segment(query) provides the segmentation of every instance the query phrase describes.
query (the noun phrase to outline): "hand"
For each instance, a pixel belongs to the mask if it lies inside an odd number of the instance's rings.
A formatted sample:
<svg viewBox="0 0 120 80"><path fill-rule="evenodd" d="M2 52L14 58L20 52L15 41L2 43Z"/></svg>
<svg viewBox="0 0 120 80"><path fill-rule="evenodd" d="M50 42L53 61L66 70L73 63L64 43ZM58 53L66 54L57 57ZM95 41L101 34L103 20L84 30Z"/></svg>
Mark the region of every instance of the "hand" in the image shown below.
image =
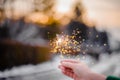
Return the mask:
<svg viewBox="0 0 120 80"><path fill-rule="evenodd" d="M67 59L69 60L63 60L61 61L61 65L59 65L60 70L61 68L62 73L69 77L73 78L75 80L105 80L105 76L100 74L95 73L90 70L88 66L87 66L83 63L79 61L75 60Z"/></svg>

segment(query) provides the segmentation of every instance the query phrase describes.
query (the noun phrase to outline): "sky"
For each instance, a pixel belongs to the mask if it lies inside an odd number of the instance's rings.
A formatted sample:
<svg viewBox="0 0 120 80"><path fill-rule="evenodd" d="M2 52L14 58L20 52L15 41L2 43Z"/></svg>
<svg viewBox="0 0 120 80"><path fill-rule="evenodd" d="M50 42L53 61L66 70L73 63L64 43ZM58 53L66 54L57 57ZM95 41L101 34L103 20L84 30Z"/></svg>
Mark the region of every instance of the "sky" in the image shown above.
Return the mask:
<svg viewBox="0 0 120 80"><path fill-rule="evenodd" d="M96 25L100 26L115 27L120 27L120 0L84 0L82 1L88 12L88 16L90 19L95 21Z"/></svg>
<svg viewBox="0 0 120 80"><path fill-rule="evenodd" d="M96 26L111 27L120 27L120 7L119 3L120 5L120 0L54 0L56 1L55 7L55 11L59 13L56 14L59 14L59 16L57 15L59 17L61 13L62 14L66 14L72 16L71 10L73 7L73 5L75 5L77 1L81 1L80 2L82 1L83 5L87 11L88 15L87 13L87 16L89 19L90 20L94 22L95 22ZM9 6L13 7L14 7L14 10L15 14L20 15L22 14L25 15L32 12L34 9L33 0L15 0L17 1L10 3L8 0L8 5L6 2L5 8L7 12L6 11L6 15L10 16L9 15L9 14L11 10ZM27 3L27 7L26 5ZM12 3L12 6L11 5Z"/></svg>

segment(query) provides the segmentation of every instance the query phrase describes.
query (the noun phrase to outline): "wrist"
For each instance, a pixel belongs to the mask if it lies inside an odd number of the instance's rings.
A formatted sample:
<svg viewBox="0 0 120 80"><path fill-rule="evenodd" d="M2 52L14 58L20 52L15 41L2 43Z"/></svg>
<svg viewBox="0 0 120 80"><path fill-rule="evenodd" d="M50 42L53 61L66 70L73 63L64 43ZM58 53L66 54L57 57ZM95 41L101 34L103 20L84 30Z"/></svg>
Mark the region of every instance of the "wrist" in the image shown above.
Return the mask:
<svg viewBox="0 0 120 80"><path fill-rule="evenodd" d="M104 76L104 75L92 72L90 74L90 80L106 80L106 76Z"/></svg>

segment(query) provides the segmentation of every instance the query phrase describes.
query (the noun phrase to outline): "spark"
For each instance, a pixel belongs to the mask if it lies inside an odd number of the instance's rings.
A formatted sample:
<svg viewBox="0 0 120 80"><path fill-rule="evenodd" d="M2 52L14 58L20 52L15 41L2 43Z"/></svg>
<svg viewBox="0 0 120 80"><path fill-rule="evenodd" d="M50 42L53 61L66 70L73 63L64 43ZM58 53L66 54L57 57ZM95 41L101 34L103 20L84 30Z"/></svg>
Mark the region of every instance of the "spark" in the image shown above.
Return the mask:
<svg viewBox="0 0 120 80"><path fill-rule="evenodd" d="M81 40L84 42L85 40L86 39Z"/></svg>
<svg viewBox="0 0 120 80"><path fill-rule="evenodd" d="M90 47L93 47L93 45L90 45Z"/></svg>
<svg viewBox="0 0 120 80"><path fill-rule="evenodd" d="M106 42L105 44L104 42L104 46L107 46Z"/></svg>
<svg viewBox="0 0 120 80"><path fill-rule="evenodd" d="M96 35L96 38L100 37L98 36L100 35Z"/></svg>
<svg viewBox="0 0 120 80"><path fill-rule="evenodd" d="M86 45L86 47L89 47L89 45Z"/></svg>
<svg viewBox="0 0 120 80"><path fill-rule="evenodd" d="M82 57L83 61L86 57L84 56Z"/></svg>
<svg viewBox="0 0 120 80"><path fill-rule="evenodd" d="M86 54L86 52L83 52L83 54Z"/></svg>

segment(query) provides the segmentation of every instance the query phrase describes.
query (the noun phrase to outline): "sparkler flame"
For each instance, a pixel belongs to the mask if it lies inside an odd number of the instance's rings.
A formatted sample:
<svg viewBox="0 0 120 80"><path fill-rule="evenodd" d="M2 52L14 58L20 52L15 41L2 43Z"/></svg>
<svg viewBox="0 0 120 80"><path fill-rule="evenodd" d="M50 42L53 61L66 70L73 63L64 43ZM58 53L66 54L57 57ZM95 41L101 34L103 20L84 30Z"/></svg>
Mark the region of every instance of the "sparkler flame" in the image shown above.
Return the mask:
<svg viewBox="0 0 120 80"><path fill-rule="evenodd" d="M79 38L81 39L81 36L77 37L76 36L81 32L77 30L73 30L73 31L72 35L74 36L70 36L63 33L55 36L57 37L53 40L51 41L50 42L51 48L51 52L54 53L59 53L60 54L60 58L62 59L66 58L69 59L73 58L71 59L84 60L86 59L85 55L87 54L85 53L90 53L91 52L92 54L92 50L94 53L94 50L96 51L95 49L99 48L100 46L98 43L97 46L93 44L86 44L84 43L86 39L83 39L80 41L79 42L74 39ZM96 38L99 38L99 36L97 33ZM105 44L104 42L104 46L107 46L106 42ZM78 54L76 53L82 53L82 55ZM90 32L89 32L90 34L92 33ZM93 51L93 47L94 49ZM80 57L81 56L83 57Z"/></svg>
<svg viewBox="0 0 120 80"><path fill-rule="evenodd" d="M53 41L52 40L50 45L52 46L51 52L54 53L67 54L74 54L78 52L80 52L80 48L79 41L78 43L75 39L74 40L75 36L71 36L64 34L59 34L61 35L56 35L56 37Z"/></svg>

